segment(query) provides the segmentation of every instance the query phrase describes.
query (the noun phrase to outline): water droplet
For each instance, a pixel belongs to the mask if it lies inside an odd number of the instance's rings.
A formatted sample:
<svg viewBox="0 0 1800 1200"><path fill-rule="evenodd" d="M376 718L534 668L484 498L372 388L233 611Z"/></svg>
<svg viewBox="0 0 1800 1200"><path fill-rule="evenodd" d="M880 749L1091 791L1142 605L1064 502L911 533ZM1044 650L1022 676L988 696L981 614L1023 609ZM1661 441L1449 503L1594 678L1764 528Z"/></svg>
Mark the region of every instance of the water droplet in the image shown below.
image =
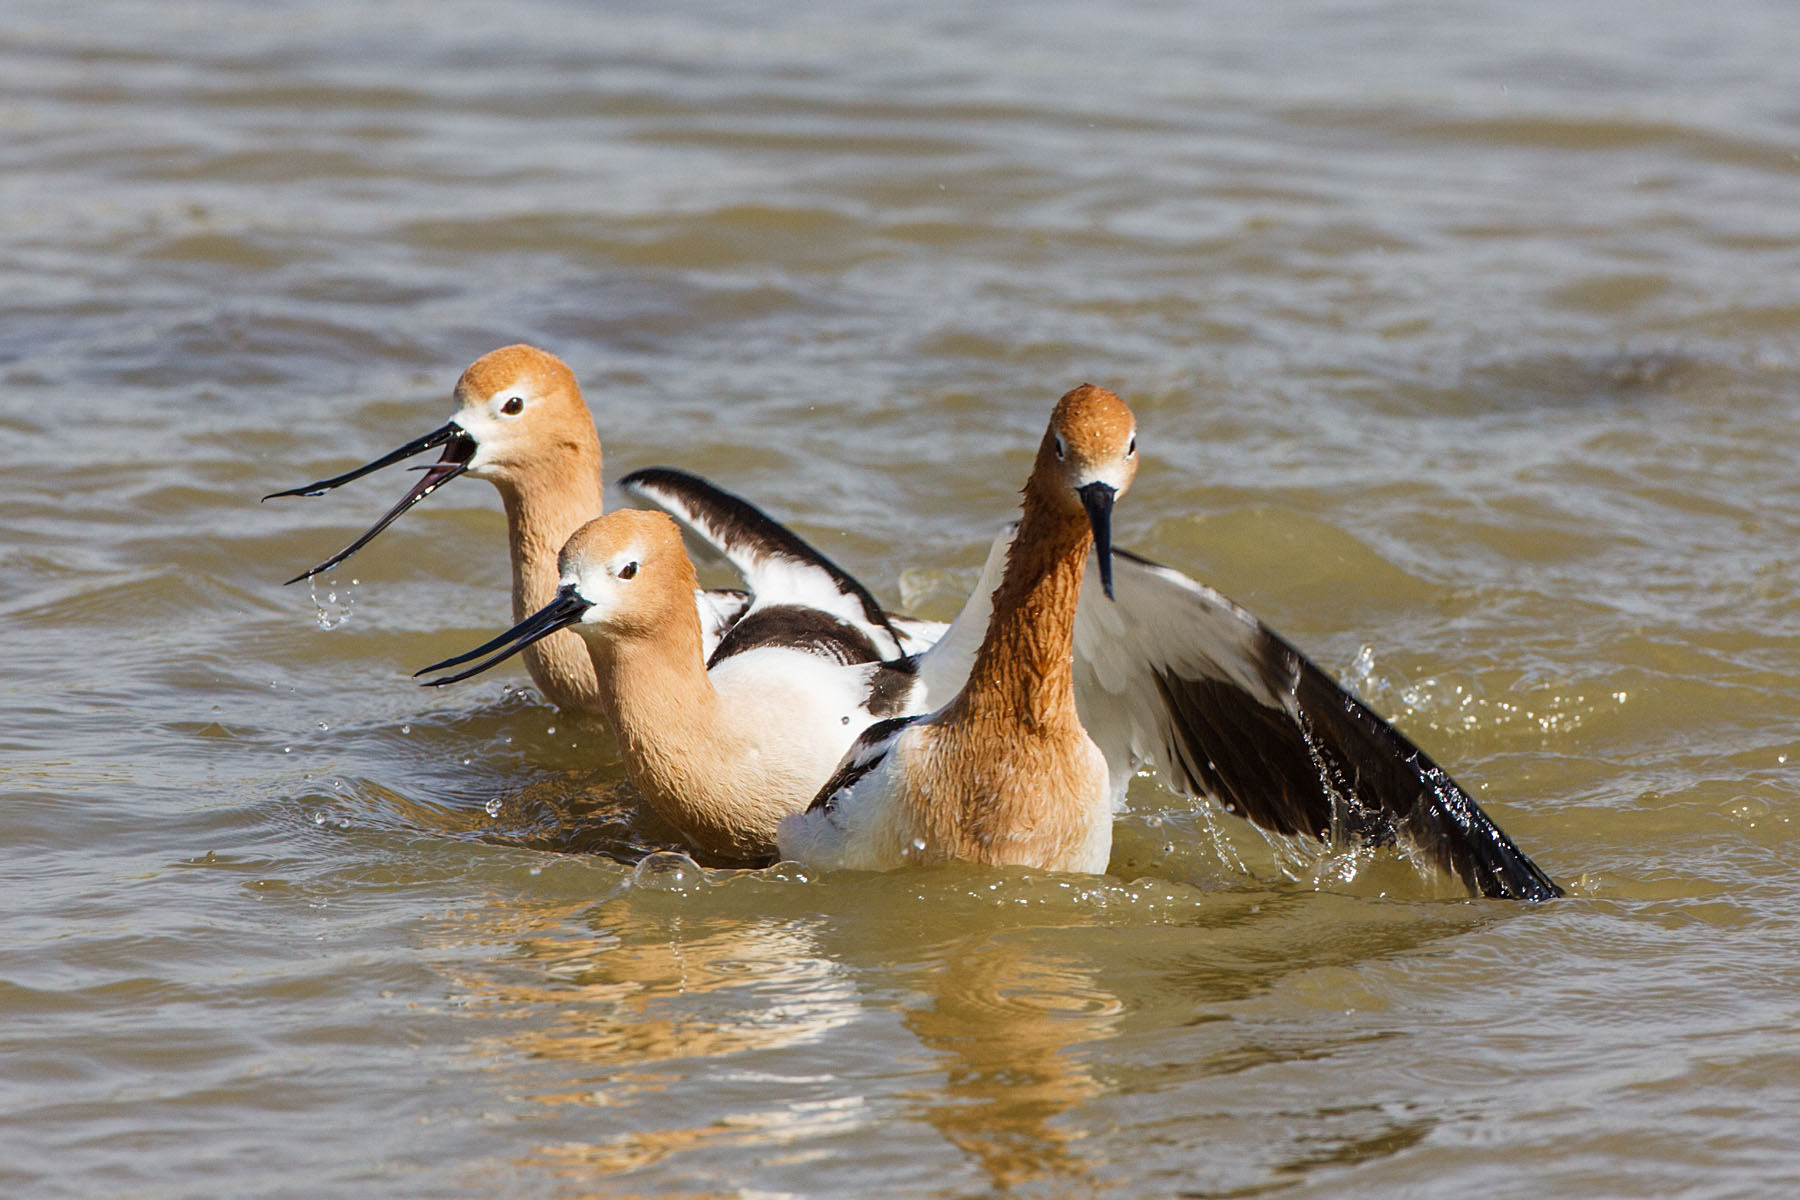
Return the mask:
<svg viewBox="0 0 1800 1200"><path fill-rule="evenodd" d="M1724 806L1725 813L1750 828L1755 828L1759 821L1769 816L1773 810L1769 802L1759 797L1745 797Z"/></svg>
<svg viewBox="0 0 1800 1200"><path fill-rule="evenodd" d="M498 798L492 798L484 806L484 810L490 818L498 818L502 810L503 806L502 800Z"/></svg>
<svg viewBox="0 0 1800 1200"><path fill-rule="evenodd" d="M541 865L533 865L528 868L529 875L536 877L541 875L543 869Z"/></svg>
<svg viewBox="0 0 1800 1200"><path fill-rule="evenodd" d="M317 728L322 731L327 731L329 727L328 723L324 721L319 721L317 724Z"/></svg>
<svg viewBox="0 0 1800 1200"><path fill-rule="evenodd" d="M340 604L338 589L330 588L321 599L316 578L309 578L309 592L315 607L316 622L322 630L330 630L342 625L347 619L355 598L346 591Z"/></svg>
<svg viewBox="0 0 1800 1200"><path fill-rule="evenodd" d="M411 734L412 728L409 724L403 724L401 727L401 731L403 735Z"/></svg>
<svg viewBox="0 0 1800 1200"><path fill-rule="evenodd" d="M324 826L327 822L329 818L325 812L321 810L315 812L312 817L313 822L318 826Z"/></svg>
<svg viewBox="0 0 1800 1200"><path fill-rule="evenodd" d="M546 733L548 735L555 735L557 732L557 727L553 725L547 728Z"/></svg>
<svg viewBox="0 0 1800 1200"><path fill-rule="evenodd" d="M707 885L703 869L686 854L676 851L660 851L648 855L637 864L632 874L632 884L645 890L679 893L688 893Z"/></svg>
<svg viewBox="0 0 1800 1200"><path fill-rule="evenodd" d="M284 746L282 752L285 754L291 754L293 748L290 744L289 746Z"/></svg>

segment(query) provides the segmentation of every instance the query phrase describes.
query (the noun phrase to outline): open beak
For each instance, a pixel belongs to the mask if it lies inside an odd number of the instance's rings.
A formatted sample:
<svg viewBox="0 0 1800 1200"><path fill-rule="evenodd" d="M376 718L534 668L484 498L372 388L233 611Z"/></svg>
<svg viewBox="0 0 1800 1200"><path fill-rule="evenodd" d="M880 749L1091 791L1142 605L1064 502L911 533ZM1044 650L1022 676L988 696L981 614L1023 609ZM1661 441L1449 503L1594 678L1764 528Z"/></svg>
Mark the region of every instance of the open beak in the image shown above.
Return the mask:
<svg viewBox="0 0 1800 1200"><path fill-rule="evenodd" d="M1077 489L1092 530L1103 590L1109 600L1113 599L1111 552L1111 517L1116 490L1112 486L1102 482L1094 482Z"/></svg>
<svg viewBox="0 0 1800 1200"><path fill-rule="evenodd" d="M592 605L580 596L572 583L561 587L550 603L503 634L463 654L446 659L421 669L416 676L458 665L496 651L491 657L467 670L451 676L426 681L423 686L442 686L462 680L485 671L551 634L577 623Z"/></svg>
<svg viewBox="0 0 1800 1200"><path fill-rule="evenodd" d="M448 481L467 470L477 447L475 440L458 424L451 422L368 464L341 475L265 496L263 500L288 496L315 496L439 445L444 447L441 459L424 469L420 479L396 505L368 530L343 550L286 582L291 584L333 568L363 547L403 513Z"/></svg>

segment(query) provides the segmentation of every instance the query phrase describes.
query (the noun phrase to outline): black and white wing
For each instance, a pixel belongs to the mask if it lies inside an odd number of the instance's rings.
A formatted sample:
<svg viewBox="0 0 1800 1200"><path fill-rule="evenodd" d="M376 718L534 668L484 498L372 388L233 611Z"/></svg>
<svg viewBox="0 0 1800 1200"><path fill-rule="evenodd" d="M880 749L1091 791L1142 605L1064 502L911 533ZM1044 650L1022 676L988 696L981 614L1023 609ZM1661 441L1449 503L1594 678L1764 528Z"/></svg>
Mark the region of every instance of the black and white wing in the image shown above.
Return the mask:
<svg viewBox="0 0 1800 1200"><path fill-rule="evenodd" d="M862 584L804 540L751 503L692 474L668 468L648 468L632 472L618 482L629 496L666 511L715 553L723 557L746 581L751 601L725 632L713 660L774 640L788 639L810 643L831 640L832 646L813 645L849 662L884 661L905 657L930 644L944 626L908 618L890 617Z"/></svg>
<svg viewBox="0 0 1800 1200"><path fill-rule="evenodd" d="M1086 730L1107 757L1118 795L1132 771L1147 761L1167 786L1182 794L1211 797L1231 812L1275 833L1306 835L1331 844L1405 842L1485 896L1541 901L1562 894L1556 884L1526 856L1451 777L1412 742L1245 609L1183 574L1122 551L1114 550L1114 604L1104 599L1090 558L1075 623L1075 680L1078 706Z"/></svg>
<svg viewBox="0 0 1800 1200"><path fill-rule="evenodd" d="M805 811L809 813L829 812L884 762L905 729L920 719L917 715L888 718L875 722L866 728L848 750L833 774L823 785Z"/></svg>
<svg viewBox="0 0 1800 1200"><path fill-rule="evenodd" d="M861 733L805 811L783 817L776 832L780 857L824 869L886 869L905 861L905 849L895 847L889 820L894 810L892 791L899 781L893 756L902 739L918 718L905 716L875 722Z"/></svg>

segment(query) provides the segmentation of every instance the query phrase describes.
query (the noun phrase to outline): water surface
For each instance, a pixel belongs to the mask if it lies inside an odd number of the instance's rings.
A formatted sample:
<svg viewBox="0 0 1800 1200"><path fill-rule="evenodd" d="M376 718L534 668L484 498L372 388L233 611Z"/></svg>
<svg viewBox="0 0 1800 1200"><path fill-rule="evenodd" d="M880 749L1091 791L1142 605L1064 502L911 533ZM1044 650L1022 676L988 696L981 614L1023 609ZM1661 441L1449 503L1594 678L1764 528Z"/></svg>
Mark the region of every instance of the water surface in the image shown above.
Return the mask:
<svg viewBox="0 0 1800 1200"><path fill-rule="evenodd" d="M1603 4L841 5L770 16L764 6L22 4L0 26L0 537L1 786L0 1189L15 1196L885 1195L1766 1196L1800 1186L1800 920L1796 790L1800 257L1800 24L1775 0L1618 10ZM1443 760L1572 896L1536 909L1454 899L1389 863L1279 861L1258 839L1142 780L1104 879L946 868L865 878L708 871L640 853L669 837L632 807L604 729L542 705L512 669L439 694L412 687L409 671L491 635L507 619L503 517L485 484L453 484L312 590L278 582L349 540L406 486L382 476L322 500L256 504L261 493L347 468L441 423L463 365L516 339L560 352L583 379L614 473L663 462L699 471L770 506L898 606L948 616L1013 504L1054 397L1084 379L1119 389L1140 415L1144 469L1118 514L1120 542L1204 578L1255 609Z"/></svg>

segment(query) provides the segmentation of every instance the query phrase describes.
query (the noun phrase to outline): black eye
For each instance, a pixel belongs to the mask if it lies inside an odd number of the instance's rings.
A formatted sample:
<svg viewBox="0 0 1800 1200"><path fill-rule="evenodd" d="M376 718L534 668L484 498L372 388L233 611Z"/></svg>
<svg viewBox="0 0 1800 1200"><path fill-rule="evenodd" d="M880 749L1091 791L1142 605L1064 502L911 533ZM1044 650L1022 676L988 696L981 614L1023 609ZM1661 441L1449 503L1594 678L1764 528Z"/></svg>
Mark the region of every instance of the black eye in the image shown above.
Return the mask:
<svg viewBox="0 0 1800 1200"><path fill-rule="evenodd" d="M1060 462L1066 458L1066 445L1062 436L1058 434L1055 440L1055 445L1057 458Z"/></svg>
<svg viewBox="0 0 1800 1200"><path fill-rule="evenodd" d="M1135 454L1136 446L1136 440L1135 435L1133 435L1128 445L1127 452L1127 458Z"/></svg>
<svg viewBox="0 0 1800 1200"><path fill-rule="evenodd" d="M626 564L618 571L618 578L624 580L629 580L635 577L638 571L638 563L634 561Z"/></svg>
<svg viewBox="0 0 1800 1200"><path fill-rule="evenodd" d="M501 406L501 411L507 415L517 415L522 412L524 405L523 398L516 396L508 398Z"/></svg>

